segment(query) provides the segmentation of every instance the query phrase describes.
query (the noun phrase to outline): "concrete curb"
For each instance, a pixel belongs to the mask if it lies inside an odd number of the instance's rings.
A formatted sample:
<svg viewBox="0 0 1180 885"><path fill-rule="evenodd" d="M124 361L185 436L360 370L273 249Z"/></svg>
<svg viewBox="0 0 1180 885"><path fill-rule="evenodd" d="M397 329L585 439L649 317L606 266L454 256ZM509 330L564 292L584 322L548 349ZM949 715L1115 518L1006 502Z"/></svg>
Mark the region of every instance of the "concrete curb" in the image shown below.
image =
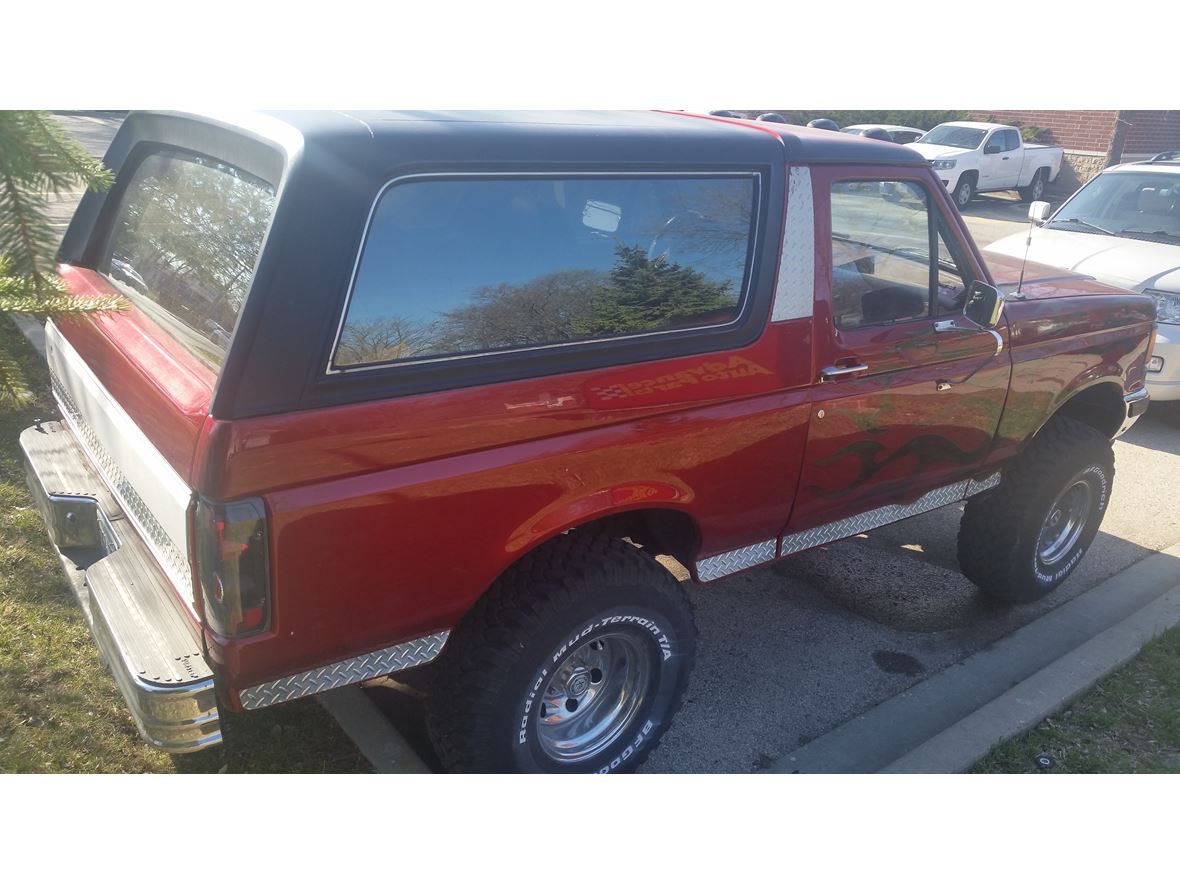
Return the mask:
<svg viewBox="0 0 1180 885"><path fill-rule="evenodd" d="M1053 681L1050 674L1025 686L1027 692L1056 690L1058 697L1042 697L1036 706L1028 699L1021 718L1011 696L991 711L998 716L1002 709L1010 712L1012 721L991 720L989 746L1036 723L1029 718L1034 707L1051 712L1068 703L1080 691L1127 660L1153 635L1151 631L1168 627L1168 605L1156 610L1150 606L1180 585L1180 544L1143 560L971 656L869 710L784 757L771 771L806 773L868 773L886 770L944 733L948 736L929 748L929 764L942 766L923 770L960 771L978 761L976 741L968 741L964 721L1050 667L1075 668L1075 679ZM1135 616L1142 617L1126 627L1139 641L1130 653L1113 632L1107 640L1087 646L1089 642ZM921 757L915 756L907 764L917 764Z"/></svg>
<svg viewBox="0 0 1180 885"><path fill-rule="evenodd" d="M1124 621L1110 628L1027 679L882 770L888 773L964 772L985 756L995 744L1022 734L1065 707L1109 673L1132 660L1146 643L1180 622L1180 590L1178 586Z"/></svg>
<svg viewBox="0 0 1180 885"><path fill-rule="evenodd" d="M317 698L320 703L337 721L378 773L425 774L431 771L359 686L348 686L319 694Z"/></svg>

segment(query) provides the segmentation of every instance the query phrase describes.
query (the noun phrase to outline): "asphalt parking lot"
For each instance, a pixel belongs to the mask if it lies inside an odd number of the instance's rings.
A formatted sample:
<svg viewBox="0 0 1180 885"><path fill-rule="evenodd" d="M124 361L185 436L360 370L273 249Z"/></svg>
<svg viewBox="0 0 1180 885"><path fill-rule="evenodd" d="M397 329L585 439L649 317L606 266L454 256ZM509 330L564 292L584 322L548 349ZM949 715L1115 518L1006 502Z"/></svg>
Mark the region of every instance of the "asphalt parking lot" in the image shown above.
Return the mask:
<svg viewBox="0 0 1180 885"><path fill-rule="evenodd" d="M698 659L682 712L642 770L654 772L749 772L776 768L794 750L862 712L972 654L1154 552L1180 542L1180 511L1170 493L1180 480L1180 408L1155 406L1115 447L1117 475L1111 503L1101 532L1079 568L1052 597L1021 609L988 604L957 570L956 537L961 507L945 508L862 536L807 552L772 566L699 587L684 583L694 605L700 634ZM1009 193L979 196L963 216L980 246L1026 228L1027 204ZM414 687L387 682L370 687L367 693L398 725L429 765L433 761L422 731L418 696ZM96 154L114 133L119 119L107 115L81 114L60 118ZM67 199L56 210L63 228L72 209Z"/></svg>

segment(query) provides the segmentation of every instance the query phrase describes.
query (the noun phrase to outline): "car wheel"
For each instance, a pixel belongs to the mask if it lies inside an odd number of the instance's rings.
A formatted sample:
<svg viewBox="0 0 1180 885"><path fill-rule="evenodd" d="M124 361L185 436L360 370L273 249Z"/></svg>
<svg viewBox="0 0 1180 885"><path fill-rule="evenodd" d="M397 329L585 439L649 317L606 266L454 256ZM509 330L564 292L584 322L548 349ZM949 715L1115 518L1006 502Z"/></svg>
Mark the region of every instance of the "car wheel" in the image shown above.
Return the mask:
<svg viewBox="0 0 1180 885"><path fill-rule="evenodd" d="M1039 169L1028 186L1019 190L1021 197L1024 201L1031 202L1040 200L1044 193L1046 185L1046 173L1044 169Z"/></svg>
<svg viewBox="0 0 1180 885"><path fill-rule="evenodd" d="M960 210L964 209L969 205L975 194L974 182L970 177L965 175L956 186L955 195L955 203Z"/></svg>
<svg viewBox="0 0 1180 885"><path fill-rule="evenodd" d="M673 576L649 555L620 539L574 531L539 549L505 574L455 629L440 659L427 696L427 725L436 751L447 770L466 772L632 772L651 752L681 704L695 650L696 633L686 596Z"/></svg>
<svg viewBox="0 0 1180 885"><path fill-rule="evenodd" d="M1114 477L1112 441L1091 426L1059 416L1040 431L1023 454L1006 471L997 489L967 501L958 536L958 556L963 573L989 596L1018 604L1042 598L1062 583L1077 566L1096 535L1108 505Z"/></svg>

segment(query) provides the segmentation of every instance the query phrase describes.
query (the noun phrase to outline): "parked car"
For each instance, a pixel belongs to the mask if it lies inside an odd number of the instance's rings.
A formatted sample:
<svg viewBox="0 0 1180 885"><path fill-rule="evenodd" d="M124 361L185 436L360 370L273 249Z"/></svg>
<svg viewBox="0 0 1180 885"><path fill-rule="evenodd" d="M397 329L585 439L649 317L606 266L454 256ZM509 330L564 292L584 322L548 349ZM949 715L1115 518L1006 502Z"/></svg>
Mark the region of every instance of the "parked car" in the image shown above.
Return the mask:
<svg viewBox="0 0 1180 885"><path fill-rule="evenodd" d="M902 126L879 124L857 124L852 126L845 127L839 130L847 134L862 135L866 130L875 129L884 130L892 141L898 144L909 144L926 134L926 130Z"/></svg>
<svg viewBox="0 0 1180 885"><path fill-rule="evenodd" d="M61 245L61 276L75 295L123 293L130 310L46 325L47 358L61 415L21 434L31 486L96 639L146 740L173 753L198 750L221 741L220 718L428 664L428 728L442 764L455 771L613 772L635 769L669 726L684 694L697 642L688 596L657 556L675 557L703 584L945 505L965 503L958 550L964 573L992 598L1023 603L1053 591L1076 567L1098 530L1112 489L1112 441L1147 405L1144 376L1154 301L1066 273L1028 288L1027 299L1006 303L937 176L913 151L882 141L677 112L286 114L226 117L151 112L129 114L105 156L117 179L108 194L86 193ZM148 293L122 283L111 256L133 256Z"/></svg>
<svg viewBox="0 0 1180 885"><path fill-rule="evenodd" d="M111 256L111 274L142 293L147 293L147 287L143 280L128 261L118 256Z"/></svg>
<svg viewBox="0 0 1180 885"><path fill-rule="evenodd" d="M1063 150L1059 147L1024 143L1020 130L1012 126L964 121L940 124L909 146L928 160L960 209L965 208L977 193L1018 189L1023 200L1040 201L1048 184L1057 179L1063 159Z"/></svg>
<svg viewBox="0 0 1180 885"><path fill-rule="evenodd" d="M988 252L1022 258L1026 249L1031 260L1091 276L1104 282L1152 296L1157 302L1159 328L1147 376L1147 384L1153 400L1180 400L1180 151L1169 151L1143 162L1127 163L1104 170L1075 193L1030 238L1025 234L1012 235L988 246Z"/></svg>

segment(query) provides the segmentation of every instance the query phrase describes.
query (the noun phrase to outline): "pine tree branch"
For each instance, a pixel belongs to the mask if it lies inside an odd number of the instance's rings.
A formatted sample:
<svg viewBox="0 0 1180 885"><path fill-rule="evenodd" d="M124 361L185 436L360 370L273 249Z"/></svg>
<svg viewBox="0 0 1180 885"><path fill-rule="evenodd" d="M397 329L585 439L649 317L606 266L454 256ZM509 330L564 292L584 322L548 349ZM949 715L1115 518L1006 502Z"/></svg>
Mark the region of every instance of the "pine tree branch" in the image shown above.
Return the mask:
<svg viewBox="0 0 1180 885"><path fill-rule="evenodd" d="M127 303L120 297L80 298L69 293L55 271L56 236L47 218L47 196L82 185L95 190L106 190L113 180L112 173L91 157L46 111L0 111L0 310L43 314L124 309Z"/></svg>
<svg viewBox="0 0 1180 885"><path fill-rule="evenodd" d="M0 224L12 232L7 234L0 230L0 253L6 260L8 275L28 278L36 292L41 293L46 287L43 265L46 243L44 215L42 207L37 207L35 199L26 199L25 195L12 174L4 173L2 179L3 191L0 195L0 215Z"/></svg>
<svg viewBox="0 0 1180 885"><path fill-rule="evenodd" d="M34 398L26 383L22 372L17 362L0 352L0 404L10 405L20 407L30 404Z"/></svg>

